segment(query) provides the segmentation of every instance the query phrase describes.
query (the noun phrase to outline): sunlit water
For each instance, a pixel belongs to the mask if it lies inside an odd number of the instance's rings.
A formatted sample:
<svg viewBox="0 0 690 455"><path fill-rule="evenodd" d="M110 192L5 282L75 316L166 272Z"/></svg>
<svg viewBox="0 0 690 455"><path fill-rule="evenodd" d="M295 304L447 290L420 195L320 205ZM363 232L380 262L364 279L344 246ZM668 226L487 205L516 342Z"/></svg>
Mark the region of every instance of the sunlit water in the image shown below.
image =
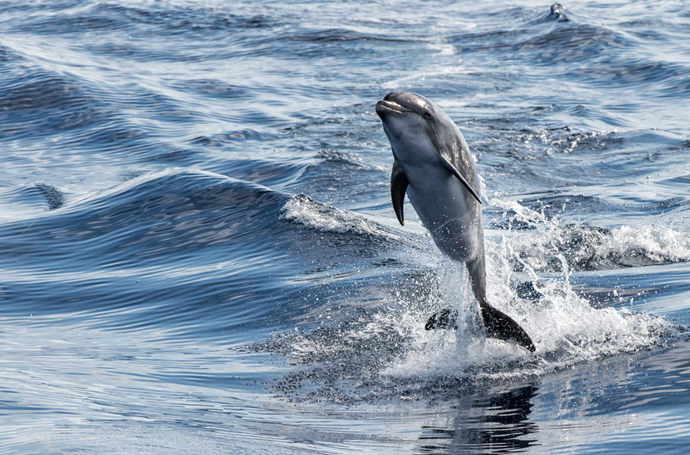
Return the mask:
<svg viewBox="0 0 690 455"><path fill-rule="evenodd" d="M0 17L0 453L507 453L684 453L690 442L690 229L687 224L690 176L690 5L681 1L571 2L562 6L533 2L227 2L211 1L1 3ZM519 321L537 345L535 354L483 336L464 267L442 257L409 206L405 228L398 226L389 197L390 148L374 110L375 102L391 90L413 91L433 99L457 122L473 151L483 183L490 302ZM458 331L423 331L428 315L450 305L461 313Z"/></svg>

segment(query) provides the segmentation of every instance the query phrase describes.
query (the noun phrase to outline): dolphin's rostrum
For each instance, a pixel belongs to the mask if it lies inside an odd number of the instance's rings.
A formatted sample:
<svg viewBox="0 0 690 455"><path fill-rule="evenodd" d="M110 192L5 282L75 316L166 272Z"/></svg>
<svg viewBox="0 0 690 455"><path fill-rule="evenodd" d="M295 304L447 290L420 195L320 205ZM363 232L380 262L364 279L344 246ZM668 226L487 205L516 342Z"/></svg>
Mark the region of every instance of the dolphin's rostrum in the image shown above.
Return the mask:
<svg viewBox="0 0 690 455"><path fill-rule="evenodd" d="M511 318L488 303L486 299L486 280L484 242L479 181L469 149L458 127L441 109L428 99L415 94L403 92L391 92L378 102L376 108L392 147L394 162L391 177L391 194L394 210L400 223L404 224L403 204L406 193L420 218L441 251L452 259L466 263L474 293L479 304L482 317L488 337L514 341L530 351L536 348L527 333ZM449 310L444 310L430 317L425 329L455 325L456 314Z"/></svg>

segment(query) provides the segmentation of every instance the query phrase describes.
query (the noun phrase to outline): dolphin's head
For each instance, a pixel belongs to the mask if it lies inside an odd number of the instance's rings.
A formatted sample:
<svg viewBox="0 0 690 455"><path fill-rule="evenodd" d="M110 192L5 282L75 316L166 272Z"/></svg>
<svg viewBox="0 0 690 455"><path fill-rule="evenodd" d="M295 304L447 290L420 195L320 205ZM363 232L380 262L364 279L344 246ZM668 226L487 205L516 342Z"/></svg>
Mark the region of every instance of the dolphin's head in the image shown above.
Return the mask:
<svg viewBox="0 0 690 455"><path fill-rule="evenodd" d="M458 127L441 109L428 99L416 94L404 92L391 92L376 104L376 111L382 121L386 135L389 139L396 162L402 169L423 168L430 166L441 166L457 177L479 204L481 204L478 189L478 179L474 167L474 163L468 147Z"/></svg>
<svg viewBox="0 0 690 455"><path fill-rule="evenodd" d="M457 138L462 136L454 123L442 110L429 100L419 95L406 92L390 92L376 106L376 111L382 121L385 132L391 144L394 156L404 162L413 162L437 160L439 154L443 148L457 146Z"/></svg>

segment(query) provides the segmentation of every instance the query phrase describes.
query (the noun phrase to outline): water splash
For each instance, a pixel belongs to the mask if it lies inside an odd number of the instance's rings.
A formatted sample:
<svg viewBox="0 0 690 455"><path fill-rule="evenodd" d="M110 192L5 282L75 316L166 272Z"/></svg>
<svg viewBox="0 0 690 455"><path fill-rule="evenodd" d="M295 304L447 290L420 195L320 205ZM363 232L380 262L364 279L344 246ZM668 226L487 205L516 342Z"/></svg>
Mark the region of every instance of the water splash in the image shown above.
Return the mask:
<svg viewBox="0 0 690 455"><path fill-rule="evenodd" d="M492 204L509 208L521 222L534 225L533 238L542 238L541 242L531 243L532 256L551 255L562 265L562 273L551 277L542 275L522 253L520 236L507 235L487 240L488 299L492 304L512 317L530 334L538 350L533 355L515 345L485 337L464 265L447 259L428 241L423 251L400 253L406 262L413 263L417 272L409 275L398 284L409 292L394 291L382 296L375 306L343 322L300 333L282 334L251 348L260 351L279 351L300 367L278 381L274 387L292 399L347 401L395 396L413 390L417 397L436 392L444 384L454 388L458 382L501 381L541 376L581 363L659 346L683 332L684 328L664 318L646 313L634 313L624 308L596 308L574 290L570 282L572 260L553 246L554 238L564 230L557 219L548 219L544 214L519 205L493 200ZM439 309L449 307L458 310L458 330L424 331L426 317ZM536 292L527 299L516 289L515 282L527 277ZM611 236L612 249L618 237Z"/></svg>

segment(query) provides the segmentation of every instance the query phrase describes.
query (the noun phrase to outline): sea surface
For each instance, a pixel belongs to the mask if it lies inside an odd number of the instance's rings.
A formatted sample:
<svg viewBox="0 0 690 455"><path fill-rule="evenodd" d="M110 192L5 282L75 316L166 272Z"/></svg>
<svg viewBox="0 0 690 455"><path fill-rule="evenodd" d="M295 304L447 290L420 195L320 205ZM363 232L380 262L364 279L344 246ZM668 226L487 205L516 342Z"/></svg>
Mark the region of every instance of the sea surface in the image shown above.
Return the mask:
<svg viewBox="0 0 690 455"><path fill-rule="evenodd" d="M560 5L534 1L134 1L0 1L0 453L291 454L687 453L690 435L690 5L685 1L568 1ZM462 129L482 178L490 302L519 321L536 343L536 353L484 337L464 267L443 257L407 203L405 227L398 225L389 196L391 149L373 107L392 90L414 91L436 101ZM458 330L424 331L428 315L448 306L461 312Z"/></svg>

